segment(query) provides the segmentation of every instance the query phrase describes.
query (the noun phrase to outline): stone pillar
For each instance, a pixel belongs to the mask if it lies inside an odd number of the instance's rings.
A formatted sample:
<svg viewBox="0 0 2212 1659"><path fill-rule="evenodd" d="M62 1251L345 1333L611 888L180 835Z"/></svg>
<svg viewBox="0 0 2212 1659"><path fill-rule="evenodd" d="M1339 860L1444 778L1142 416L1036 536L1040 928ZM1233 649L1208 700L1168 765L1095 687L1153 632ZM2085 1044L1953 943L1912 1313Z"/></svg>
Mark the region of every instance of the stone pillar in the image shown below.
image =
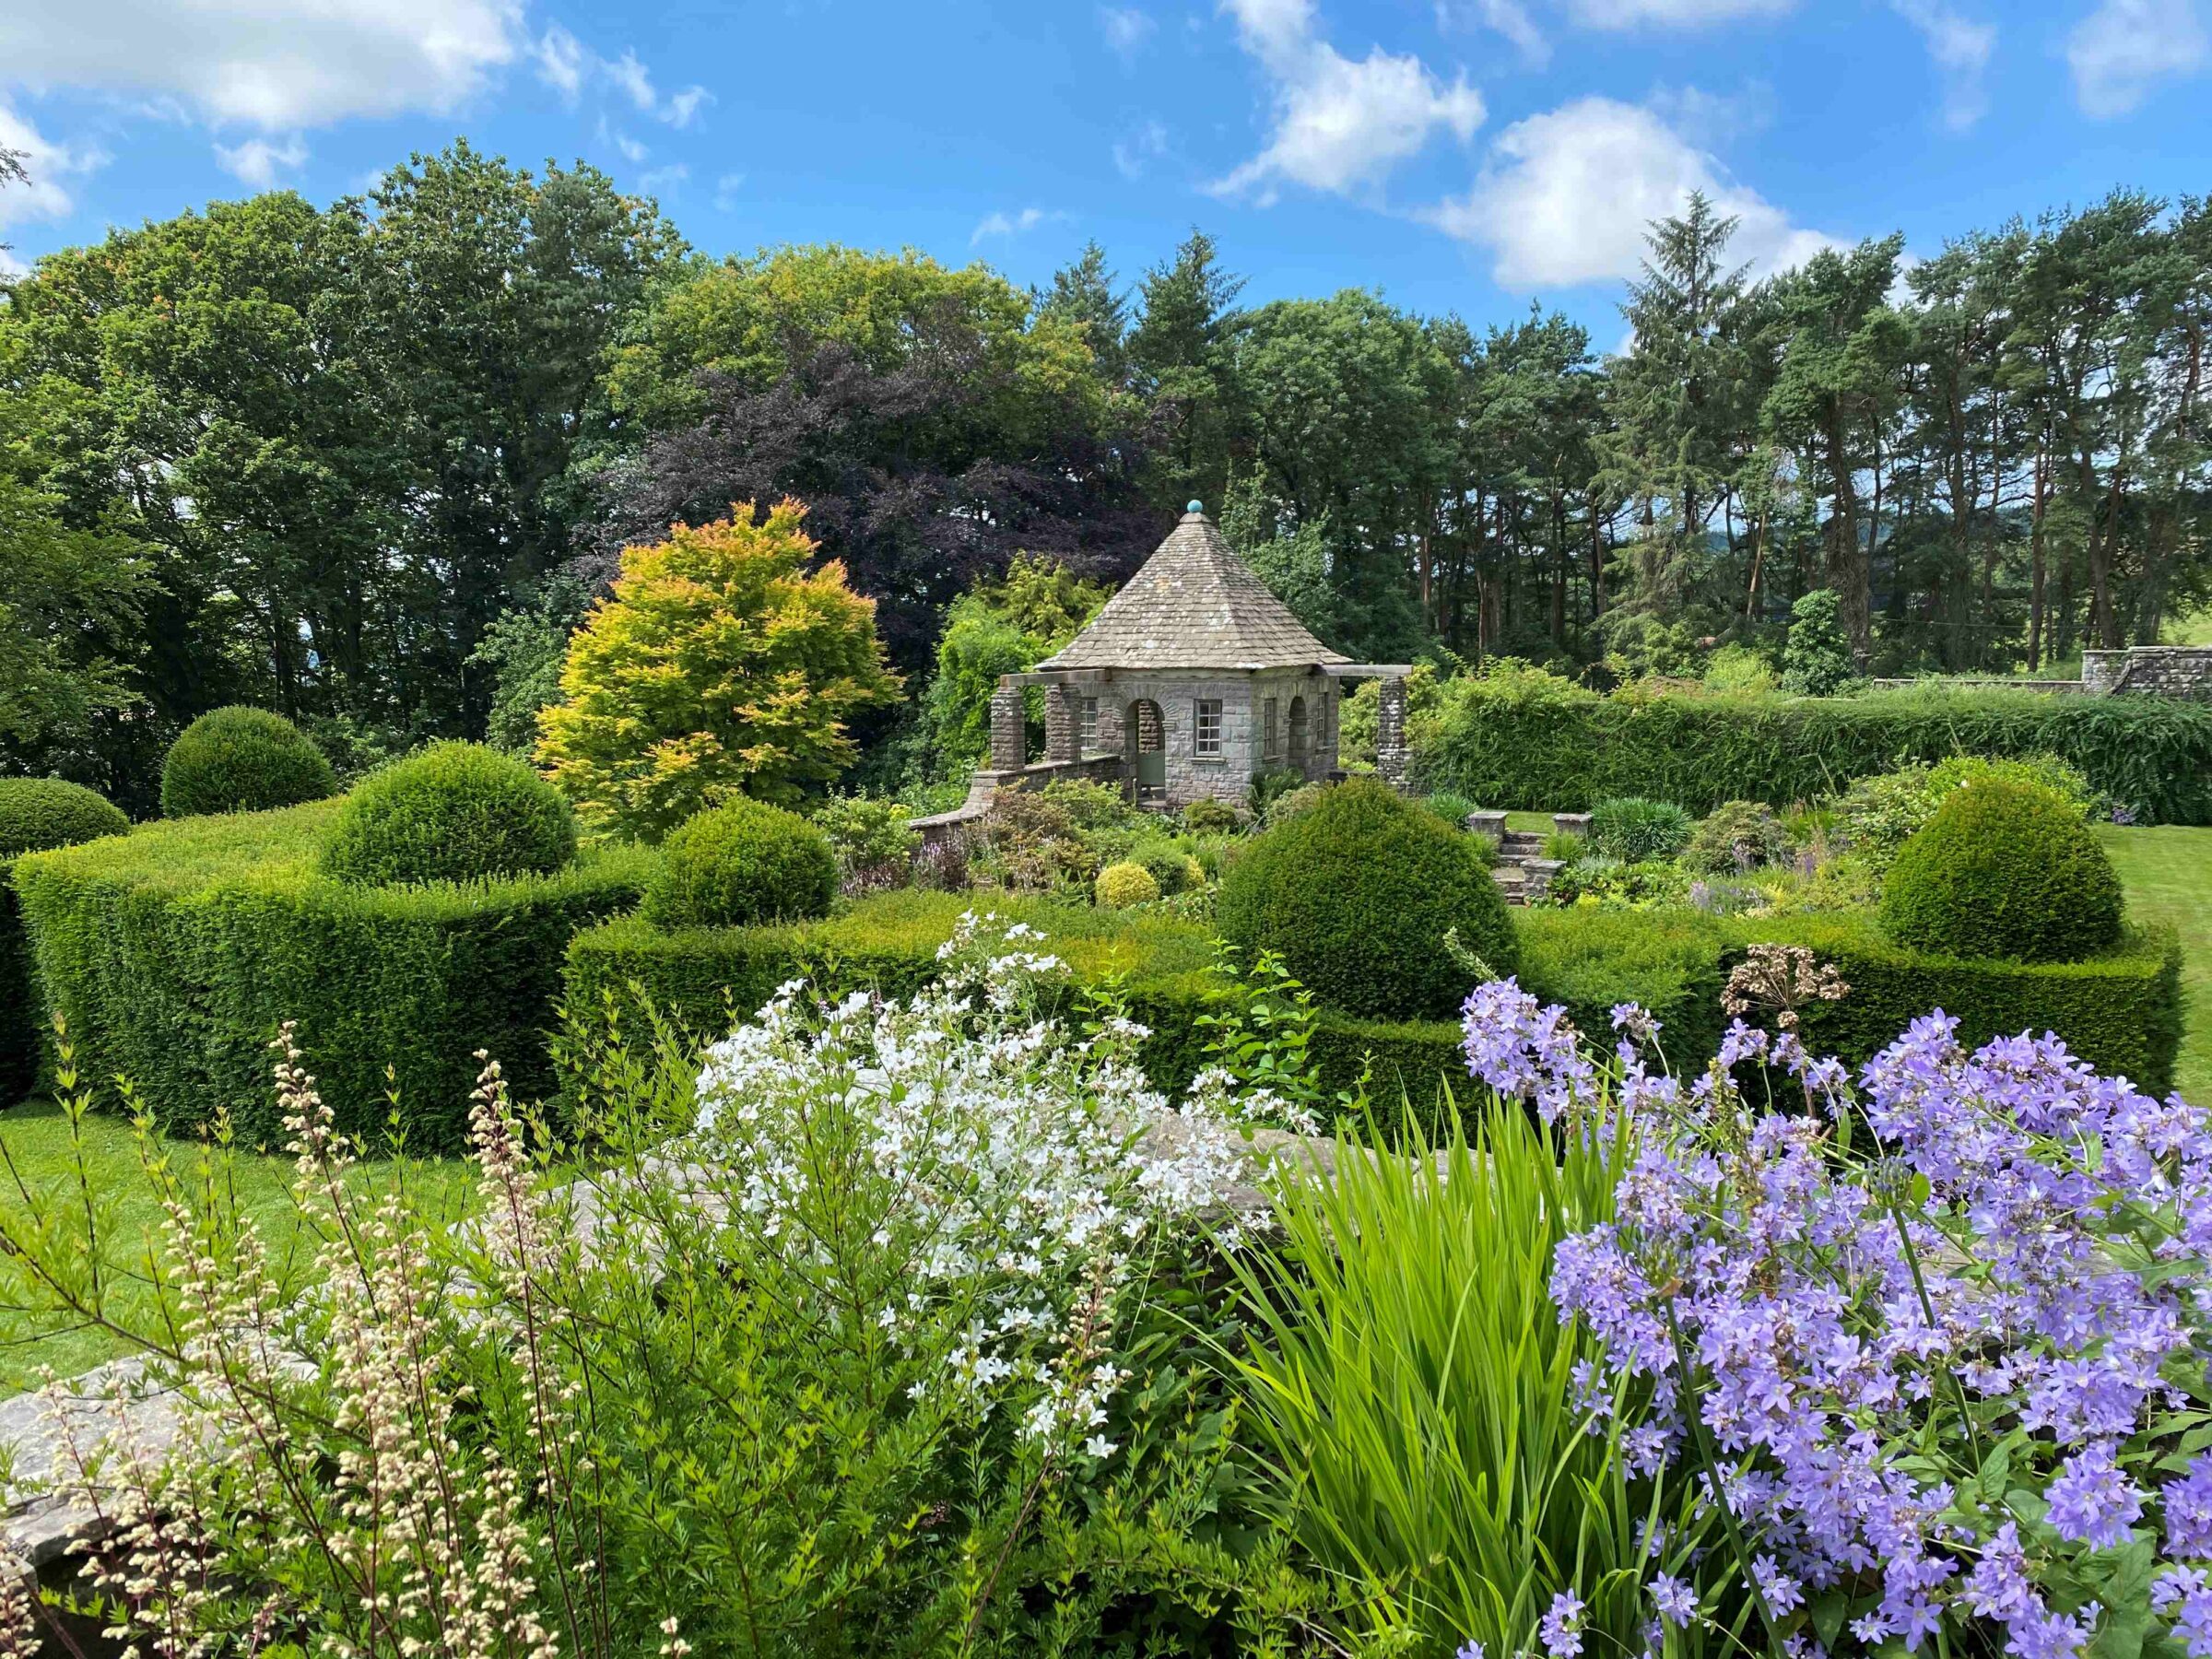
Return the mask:
<svg viewBox="0 0 2212 1659"><path fill-rule="evenodd" d="M1394 677L1382 680L1378 718L1377 745L1377 771L1382 779L1396 790L1406 789L1408 771L1406 743L1406 688L1403 677Z"/></svg>
<svg viewBox="0 0 2212 1659"><path fill-rule="evenodd" d="M2129 664L2129 653L2124 650L2099 650L2084 649L2082 664L2083 690L2091 695L2107 695L2115 690L2126 673Z"/></svg>
<svg viewBox="0 0 2212 1659"><path fill-rule="evenodd" d="M1101 692L1097 700L1096 727L1091 738L1091 747L1100 752L1116 756L1122 755L1124 746L1124 707L1120 698Z"/></svg>
<svg viewBox="0 0 2212 1659"><path fill-rule="evenodd" d="M1005 772L1021 771L1026 761L1023 694L1020 688L1003 678L992 696L990 707L991 729L990 766L994 771Z"/></svg>
<svg viewBox="0 0 2212 1659"><path fill-rule="evenodd" d="M1073 688L1064 684L1054 684L1048 687L1045 695L1045 723L1046 732L1045 759L1046 762L1072 762L1080 759L1081 748L1080 718L1081 701Z"/></svg>

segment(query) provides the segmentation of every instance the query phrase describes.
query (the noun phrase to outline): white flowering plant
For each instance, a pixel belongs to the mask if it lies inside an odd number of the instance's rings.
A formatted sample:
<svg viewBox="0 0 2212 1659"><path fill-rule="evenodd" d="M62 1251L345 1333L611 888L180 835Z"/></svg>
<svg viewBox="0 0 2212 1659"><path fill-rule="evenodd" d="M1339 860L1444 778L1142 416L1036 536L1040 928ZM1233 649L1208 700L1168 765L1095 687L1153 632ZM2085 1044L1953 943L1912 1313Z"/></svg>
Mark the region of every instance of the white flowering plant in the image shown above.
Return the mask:
<svg viewBox="0 0 2212 1659"><path fill-rule="evenodd" d="M1250 1130L1283 1109L1216 1068L1174 1102L1149 1087L1135 1058L1144 1032L1107 998L1069 1027L1062 966L1030 931L968 919L946 948L937 982L905 1001L857 994L818 1006L796 984L704 1053L685 1053L666 1028L571 1042L577 1099L562 1156L590 1147L589 1171L568 1168L487 1060L471 1120L480 1204L470 1224L448 1231L410 1208L404 1181L366 1200L288 1032L277 1073L300 1162L296 1201L320 1251L313 1291L297 1296L254 1220L203 1198L221 1182L175 1184L155 1279L160 1315L126 1331L186 1410L174 1445L89 1444L64 1483L102 1507L87 1563L111 1628L149 1653L512 1654L1078 1653L1211 1631L1263 1653L1310 1645L1335 1604L1288 1565L1288 1545L1244 1512L1233 1394L1208 1346L1220 1252L1241 1247ZM85 1287L65 1207L35 1218L0 1212L13 1291L123 1326Z"/></svg>

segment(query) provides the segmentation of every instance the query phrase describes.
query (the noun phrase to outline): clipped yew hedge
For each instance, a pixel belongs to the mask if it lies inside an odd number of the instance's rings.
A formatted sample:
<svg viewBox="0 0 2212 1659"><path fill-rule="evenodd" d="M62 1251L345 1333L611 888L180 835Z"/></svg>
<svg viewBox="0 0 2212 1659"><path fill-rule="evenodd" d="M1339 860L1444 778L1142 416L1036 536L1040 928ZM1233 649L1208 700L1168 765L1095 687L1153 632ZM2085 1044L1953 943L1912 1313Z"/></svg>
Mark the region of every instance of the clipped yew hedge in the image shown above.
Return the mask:
<svg viewBox="0 0 2212 1659"><path fill-rule="evenodd" d="M2094 786L2152 822L2212 825L2212 704L2151 697L2098 697L1994 690L1890 690L1841 699L1626 691L1602 696L1547 675L1523 674L1452 680L1412 734L1417 769L1426 786L1464 794L1492 808L1579 812L1614 796L1665 799L1701 816L1731 798L1785 804L1819 798L1860 777L1960 754L1997 758L2052 752L2078 768Z"/></svg>
<svg viewBox="0 0 2212 1659"><path fill-rule="evenodd" d="M34 1085L41 1045L42 1014L32 980L29 955L12 881L13 863L24 853L126 833L131 826L124 813L93 790L58 779L0 779L0 1109L19 1100Z"/></svg>
<svg viewBox="0 0 2212 1659"><path fill-rule="evenodd" d="M14 879L43 994L66 1016L81 1070L93 1078L129 1077L167 1129L194 1131L227 1111L242 1144L276 1146L285 1138L271 1092L269 1041L288 1018L342 1130L377 1141L391 1117L390 1087L409 1147L424 1153L462 1149L478 1048L496 1055L521 1096L551 1092L547 1037L570 935L636 903L653 867L653 854L625 847L590 853L553 875L465 885L362 888L326 877L316 866L341 801L330 800L262 813L198 817L147 825L130 836L20 858Z"/></svg>

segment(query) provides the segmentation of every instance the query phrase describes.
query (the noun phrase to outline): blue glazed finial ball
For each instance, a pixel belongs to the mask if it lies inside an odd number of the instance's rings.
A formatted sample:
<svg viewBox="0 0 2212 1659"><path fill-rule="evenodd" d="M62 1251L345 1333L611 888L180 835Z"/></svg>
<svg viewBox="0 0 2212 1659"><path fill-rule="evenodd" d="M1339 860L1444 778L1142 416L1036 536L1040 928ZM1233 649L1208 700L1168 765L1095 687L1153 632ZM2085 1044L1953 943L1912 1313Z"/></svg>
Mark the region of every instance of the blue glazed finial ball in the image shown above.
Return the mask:
<svg viewBox="0 0 2212 1659"><path fill-rule="evenodd" d="M1187 504L1187 512L1194 513L1201 512L1203 510L1201 501L1197 500L1192 500Z"/></svg>

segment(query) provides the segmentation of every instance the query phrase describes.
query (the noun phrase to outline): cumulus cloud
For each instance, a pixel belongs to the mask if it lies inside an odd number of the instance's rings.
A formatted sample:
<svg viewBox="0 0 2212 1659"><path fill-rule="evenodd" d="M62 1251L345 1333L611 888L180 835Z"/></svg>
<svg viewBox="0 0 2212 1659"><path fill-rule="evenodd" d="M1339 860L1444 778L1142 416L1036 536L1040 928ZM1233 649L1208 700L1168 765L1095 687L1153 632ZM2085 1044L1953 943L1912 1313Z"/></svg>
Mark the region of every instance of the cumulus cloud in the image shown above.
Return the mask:
<svg viewBox="0 0 2212 1659"><path fill-rule="evenodd" d="M1490 251L1498 283L1515 290L1619 279L1638 272L1646 250L1642 236L1648 221L1679 212L1693 191L1702 191L1723 213L1740 219L1732 252L1761 275L1794 266L1834 240L1794 224L1783 210L1730 179L1715 157L1683 137L1651 109L1592 95L1515 124L1498 136L1481 176L1467 195L1440 204L1424 217L1455 237Z"/></svg>
<svg viewBox="0 0 2212 1659"><path fill-rule="evenodd" d="M1978 122L1988 107L1983 76L1994 48L1997 31L1994 24L1971 20L1938 0L1891 0L1892 9L1918 29L1944 83L1943 119L1952 130L1964 130Z"/></svg>
<svg viewBox="0 0 2212 1659"><path fill-rule="evenodd" d="M584 47L570 30L557 23L548 26L532 50L540 78L557 89L564 98L572 100L580 91L589 61Z"/></svg>
<svg viewBox="0 0 2212 1659"><path fill-rule="evenodd" d="M1462 77L1446 87L1416 55L1387 53L1378 45L1363 59L1352 61L1317 35L1312 0L1224 0L1236 20L1241 44L1264 68L1273 85L1274 125L1267 147L1216 184L1219 194L1253 194L1265 204L1286 182L1342 195L1379 186L1394 166L1422 150L1441 128L1465 141L1485 117L1483 100Z"/></svg>
<svg viewBox="0 0 2212 1659"><path fill-rule="evenodd" d="M2077 104L2083 112L2097 119L2125 115L2139 106L2159 80L2198 74L2212 57L2212 48L2198 0L2104 0L2070 32L2065 49Z"/></svg>
<svg viewBox="0 0 2212 1659"><path fill-rule="evenodd" d="M265 191L276 187L280 172L298 171L308 160L307 147L296 134L278 143L256 136L234 146L214 145L217 160L225 170L253 189Z"/></svg>
<svg viewBox="0 0 2212 1659"><path fill-rule="evenodd" d="M521 0L9 0L0 7L0 75L22 82L135 91L176 102L204 119L278 132L410 110L448 111L473 94L523 49Z"/></svg>
<svg viewBox="0 0 2212 1659"><path fill-rule="evenodd" d="M1550 61L1551 46L1521 0L1471 0L1467 4L1453 5L1447 0L1438 6L1439 23L1445 27L1471 27L1484 29L1501 36L1517 50L1524 61L1531 66L1542 66Z"/></svg>
<svg viewBox="0 0 2212 1659"><path fill-rule="evenodd" d="M1647 27L1692 27L1754 17L1779 15L1792 9L1795 0L1569 0L1569 15L1584 27L1617 29Z"/></svg>
<svg viewBox="0 0 2212 1659"><path fill-rule="evenodd" d="M1125 60L1134 57L1155 32L1156 21L1149 14L1136 7L1101 6L1099 15L1100 27L1111 48Z"/></svg>
<svg viewBox="0 0 2212 1659"><path fill-rule="evenodd" d="M0 102L0 147L21 155L29 181L0 183L0 227L38 219L54 219L68 214L75 204L65 180L91 172L109 159L99 150L70 146L45 137L29 118ZM16 269L5 253L0 252L0 269Z"/></svg>
<svg viewBox="0 0 2212 1659"><path fill-rule="evenodd" d="M994 211L978 223L971 236L971 247L995 238L1010 238L1047 223L1064 221L1069 217L1065 211L1043 209L1030 206L1014 213Z"/></svg>

